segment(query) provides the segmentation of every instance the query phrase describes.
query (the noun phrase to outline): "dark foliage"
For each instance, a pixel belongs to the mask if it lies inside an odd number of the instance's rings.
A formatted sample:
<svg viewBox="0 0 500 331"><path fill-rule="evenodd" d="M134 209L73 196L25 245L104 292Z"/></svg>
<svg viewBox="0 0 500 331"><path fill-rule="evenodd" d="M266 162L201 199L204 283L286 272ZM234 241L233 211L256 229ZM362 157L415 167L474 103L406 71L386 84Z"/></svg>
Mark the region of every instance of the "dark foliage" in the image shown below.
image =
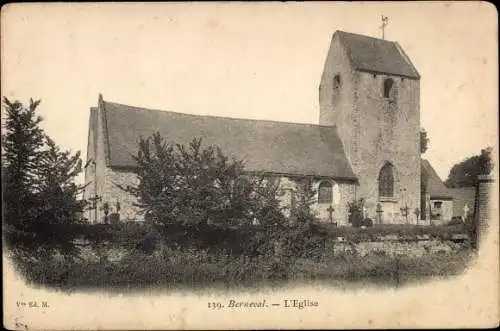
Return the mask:
<svg viewBox="0 0 500 331"><path fill-rule="evenodd" d="M428 134L426 130L422 128L420 131L420 153L423 154L427 151L429 143L429 141Z"/></svg>
<svg viewBox="0 0 500 331"><path fill-rule="evenodd" d="M365 218L363 221L362 226L368 227L372 227L373 225L373 220L369 218Z"/></svg>
<svg viewBox="0 0 500 331"><path fill-rule="evenodd" d="M83 187L75 184L73 180L81 170L80 152L73 155L67 151L62 151L44 132L39 126L42 119L37 114L37 108L40 102L31 100L27 108L19 102L12 102L5 98L4 103L6 113L2 151L2 181L4 238L10 251L19 257L39 258L57 252L64 255L76 255L77 249L73 242L82 221L81 216L85 206L85 202L76 198L82 192Z"/></svg>
<svg viewBox="0 0 500 331"><path fill-rule="evenodd" d="M467 187L476 186L478 181L478 175L489 174L492 169L492 165L491 154L492 150L489 146L488 148L483 149L479 155L473 156L453 166L445 183L446 186L452 188Z"/></svg>
<svg viewBox="0 0 500 331"><path fill-rule="evenodd" d="M363 219L364 221L363 212L364 200L362 199L358 199L360 200L350 202L348 203L349 221L353 227L359 227L363 225Z"/></svg>

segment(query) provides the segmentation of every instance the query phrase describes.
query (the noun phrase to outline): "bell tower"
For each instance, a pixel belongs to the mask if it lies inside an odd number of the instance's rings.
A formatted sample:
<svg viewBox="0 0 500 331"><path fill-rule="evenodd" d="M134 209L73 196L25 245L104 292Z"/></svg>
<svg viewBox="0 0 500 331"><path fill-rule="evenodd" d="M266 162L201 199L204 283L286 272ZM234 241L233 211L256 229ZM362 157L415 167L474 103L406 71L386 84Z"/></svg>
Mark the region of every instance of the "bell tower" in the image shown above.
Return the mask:
<svg viewBox="0 0 500 331"><path fill-rule="evenodd" d="M320 125L335 126L342 141L346 155L359 180L356 198L363 198L369 217L375 220L377 216L377 206L382 208L383 223L393 223L416 222L415 209L420 208L420 152L419 143L420 121L420 76L411 61L397 42L374 38L362 35L336 31L333 35L325 63L319 89Z"/></svg>

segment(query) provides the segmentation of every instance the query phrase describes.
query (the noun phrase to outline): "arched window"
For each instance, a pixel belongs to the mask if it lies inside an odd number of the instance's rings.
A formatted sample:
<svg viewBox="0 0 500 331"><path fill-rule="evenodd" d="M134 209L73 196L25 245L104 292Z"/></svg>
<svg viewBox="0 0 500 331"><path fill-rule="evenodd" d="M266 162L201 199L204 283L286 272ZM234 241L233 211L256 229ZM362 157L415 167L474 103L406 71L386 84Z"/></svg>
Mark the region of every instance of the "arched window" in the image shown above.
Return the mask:
<svg viewBox="0 0 500 331"><path fill-rule="evenodd" d="M341 78L339 74L338 74L334 76L333 83L333 89L336 90L340 89L341 85Z"/></svg>
<svg viewBox="0 0 500 331"><path fill-rule="evenodd" d="M386 163L382 168L380 171L379 176L379 197L393 197L394 195L394 184L393 167L390 163Z"/></svg>
<svg viewBox="0 0 500 331"><path fill-rule="evenodd" d="M394 81L390 78L384 80L383 93L384 98L389 98L392 96L392 92L394 83Z"/></svg>
<svg viewBox="0 0 500 331"><path fill-rule="evenodd" d="M318 190L318 202L321 203L332 203L333 197L333 188L332 183L331 183L327 181L324 181L320 183Z"/></svg>

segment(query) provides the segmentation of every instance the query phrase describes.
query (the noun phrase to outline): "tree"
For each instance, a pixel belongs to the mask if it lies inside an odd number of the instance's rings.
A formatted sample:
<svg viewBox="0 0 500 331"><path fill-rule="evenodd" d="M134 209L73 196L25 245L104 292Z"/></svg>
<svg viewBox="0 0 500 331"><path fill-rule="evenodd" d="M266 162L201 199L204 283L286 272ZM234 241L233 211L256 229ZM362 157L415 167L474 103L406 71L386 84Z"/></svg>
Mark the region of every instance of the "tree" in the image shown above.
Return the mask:
<svg viewBox="0 0 500 331"><path fill-rule="evenodd" d="M40 162L40 151L44 143L44 134L39 124L43 119L36 114L36 109L40 102L31 100L29 105L26 109L19 101L11 102L6 97L4 101L6 113L4 124L4 140L2 146L2 167L3 173L2 190L4 205L4 223L7 246L14 247L31 248L33 233L29 230L30 220L33 216L33 209L28 207L34 203L34 191L31 185Z"/></svg>
<svg viewBox="0 0 500 331"><path fill-rule="evenodd" d="M145 213L147 219L159 225L175 224L192 225L212 223L227 224L251 223L255 220L263 220L276 219L278 204L275 188L261 176L250 176L244 173L242 160L229 160L217 146L203 146L201 139L193 139L188 146L168 142L157 132L150 137L140 138L138 154L134 157L138 166L137 174L139 179L138 186L120 187L138 198L137 206Z"/></svg>
<svg viewBox="0 0 500 331"><path fill-rule="evenodd" d="M62 151L48 135L45 140L47 150L43 150L39 168L38 168L35 182L36 195L40 200L41 204L41 208L38 212L39 222L43 226L37 234L45 240L41 245L45 250L52 251L58 251L63 254L68 255L74 255L78 252L77 247L74 243L74 239L80 234L80 226L83 222L82 214L87 204L84 200L77 199L77 196L83 192L84 186L78 185L74 182L74 178L82 171L82 162L79 151L72 155L69 151Z"/></svg>
<svg viewBox="0 0 500 331"><path fill-rule="evenodd" d="M428 135L426 130L422 128L420 131L420 153L423 154L427 151L429 143L429 140Z"/></svg>
<svg viewBox="0 0 500 331"><path fill-rule="evenodd" d="M315 201L315 195L316 193L313 187L313 180L309 177L306 177L295 180L296 187L295 198L295 205L293 206L292 215L295 220L297 225L304 226L304 229L309 229L310 225L315 219L314 213L311 208Z"/></svg>
<svg viewBox="0 0 500 331"><path fill-rule="evenodd" d="M60 150L39 126L42 119L37 113L37 108L40 102L31 100L27 108L17 101L12 102L4 98L6 113L4 125L4 139L2 147L2 189L4 206L3 223L7 246L17 257L34 257L49 256L56 251L66 255L74 255L76 248L73 241L77 231L76 227L81 221L80 216L86 203L76 198L83 188L72 181L81 170L80 153L73 155L69 152Z"/></svg>
<svg viewBox="0 0 500 331"><path fill-rule="evenodd" d="M489 174L492 169L491 153L492 151L491 146L481 150L481 154L470 157L463 161L453 166L445 183L446 186L452 188L476 186L477 182L477 176L483 174Z"/></svg>

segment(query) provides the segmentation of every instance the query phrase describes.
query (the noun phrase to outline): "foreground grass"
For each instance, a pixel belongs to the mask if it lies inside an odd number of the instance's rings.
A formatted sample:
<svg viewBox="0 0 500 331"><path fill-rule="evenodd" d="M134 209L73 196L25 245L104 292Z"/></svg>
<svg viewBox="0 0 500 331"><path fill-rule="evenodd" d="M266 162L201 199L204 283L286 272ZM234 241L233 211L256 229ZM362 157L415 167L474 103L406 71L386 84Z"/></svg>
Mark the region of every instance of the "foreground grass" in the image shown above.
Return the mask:
<svg viewBox="0 0 500 331"><path fill-rule="evenodd" d="M136 250L128 250L124 258L114 262L104 258L99 261L77 261L67 262L56 259L40 262L29 262L22 265L22 272L30 284L66 291L97 290L118 291L142 291L158 287L167 290L189 289L198 290L209 288L232 289L266 286L279 287L286 284L316 281L331 285L353 283L368 284L393 287L434 278L441 278L463 274L471 260L473 253L470 249L464 249L457 252L428 254L422 257L402 256L393 257L374 254L367 256L351 255L347 254L335 256L318 263L308 259L276 258L272 256L264 256L253 258L242 256L237 257L221 254L215 254L204 251L184 251L162 250L149 255Z"/></svg>

